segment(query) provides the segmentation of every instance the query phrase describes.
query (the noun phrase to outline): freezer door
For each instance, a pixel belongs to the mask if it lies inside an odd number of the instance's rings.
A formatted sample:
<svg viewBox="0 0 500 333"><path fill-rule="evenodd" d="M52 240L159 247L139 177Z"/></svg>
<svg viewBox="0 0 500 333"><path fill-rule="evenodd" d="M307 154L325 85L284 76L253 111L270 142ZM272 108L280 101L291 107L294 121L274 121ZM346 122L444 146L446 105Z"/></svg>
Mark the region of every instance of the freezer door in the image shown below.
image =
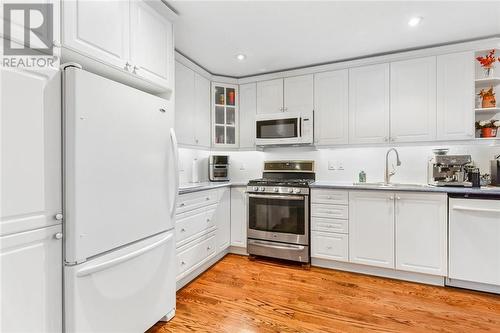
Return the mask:
<svg viewBox="0 0 500 333"><path fill-rule="evenodd" d="M171 102L74 67L64 69L65 163L65 260L69 263L82 262L91 257L150 236L173 228L172 208L177 194L175 138L172 132L174 110Z"/></svg>
<svg viewBox="0 0 500 333"><path fill-rule="evenodd" d="M102 256L79 265L65 267L65 332L144 332L165 315L174 313L175 307L175 244L173 231L169 231Z"/></svg>

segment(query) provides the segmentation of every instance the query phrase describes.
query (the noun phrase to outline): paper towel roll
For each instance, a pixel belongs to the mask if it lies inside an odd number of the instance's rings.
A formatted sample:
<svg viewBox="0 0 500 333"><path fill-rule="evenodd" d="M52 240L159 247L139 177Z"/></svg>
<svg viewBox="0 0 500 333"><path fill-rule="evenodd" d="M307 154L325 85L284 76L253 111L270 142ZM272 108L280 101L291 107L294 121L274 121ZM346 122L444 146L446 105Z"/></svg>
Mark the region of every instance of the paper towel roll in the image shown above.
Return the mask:
<svg viewBox="0 0 500 333"><path fill-rule="evenodd" d="M198 183L199 181L199 175L198 164L198 160L195 158L192 163L192 183Z"/></svg>

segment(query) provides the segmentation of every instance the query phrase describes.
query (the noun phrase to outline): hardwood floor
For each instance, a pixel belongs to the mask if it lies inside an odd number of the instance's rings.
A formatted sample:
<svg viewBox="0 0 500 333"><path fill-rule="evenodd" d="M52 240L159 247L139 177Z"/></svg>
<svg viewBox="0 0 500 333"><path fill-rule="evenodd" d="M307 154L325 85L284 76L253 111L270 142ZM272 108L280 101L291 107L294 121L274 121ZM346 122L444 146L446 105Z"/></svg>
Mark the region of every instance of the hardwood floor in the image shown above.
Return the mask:
<svg viewBox="0 0 500 333"><path fill-rule="evenodd" d="M177 293L177 312L173 320L167 323L157 323L147 333L174 332L347 332L469 332L500 332L500 296L451 288L436 287L407 282L312 267L310 271L304 270L298 266L269 261L251 261L245 256L229 255Z"/></svg>

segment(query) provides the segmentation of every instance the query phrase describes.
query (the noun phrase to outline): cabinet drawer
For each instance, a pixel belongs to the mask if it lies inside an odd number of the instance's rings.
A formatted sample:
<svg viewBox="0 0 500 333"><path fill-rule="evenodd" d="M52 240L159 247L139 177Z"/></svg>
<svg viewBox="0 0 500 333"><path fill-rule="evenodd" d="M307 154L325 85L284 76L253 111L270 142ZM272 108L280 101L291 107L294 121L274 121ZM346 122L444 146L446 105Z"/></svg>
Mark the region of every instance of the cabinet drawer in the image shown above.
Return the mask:
<svg viewBox="0 0 500 333"><path fill-rule="evenodd" d="M177 209L176 213L179 214L191 210L192 210L217 203L218 194L217 196L217 190L212 190L208 191L203 191L191 193L180 195L177 205Z"/></svg>
<svg viewBox="0 0 500 333"><path fill-rule="evenodd" d="M311 257L316 258L333 260L342 261L348 261L348 235L344 234L330 233L319 232L313 231L311 239Z"/></svg>
<svg viewBox="0 0 500 333"><path fill-rule="evenodd" d="M177 247L187 243L197 237L211 230L215 227L215 219L213 218L215 209L211 209L207 211L206 209L200 209L193 212L189 212L182 214L177 217L175 226L176 242Z"/></svg>
<svg viewBox="0 0 500 333"><path fill-rule="evenodd" d="M195 269L200 265L208 258L215 254L216 250L216 238L215 233L213 233L205 238L201 239L191 246L187 247L179 252L177 255L177 280L186 275L190 272Z"/></svg>
<svg viewBox="0 0 500 333"><path fill-rule="evenodd" d="M317 189L313 189L311 195L311 203L329 204L348 205L348 191L338 190Z"/></svg>
<svg viewBox="0 0 500 333"><path fill-rule="evenodd" d="M313 204L311 206L312 213L310 214L315 217L331 218L342 219L348 219L348 206L340 205Z"/></svg>
<svg viewBox="0 0 500 333"><path fill-rule="evenodd" d="M311 222L311 229L315 231L321 231L341 233L348 233L348 219L338 219L318 217L312 217Z"/></svg>

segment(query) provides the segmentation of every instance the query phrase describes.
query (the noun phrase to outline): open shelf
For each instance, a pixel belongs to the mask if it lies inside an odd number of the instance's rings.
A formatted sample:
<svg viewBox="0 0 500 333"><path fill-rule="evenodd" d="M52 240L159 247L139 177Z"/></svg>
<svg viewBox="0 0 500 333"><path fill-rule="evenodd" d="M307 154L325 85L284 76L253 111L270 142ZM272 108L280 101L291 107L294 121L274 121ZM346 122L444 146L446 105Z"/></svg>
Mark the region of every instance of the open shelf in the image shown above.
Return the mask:
<svg viewBox="0 0 500 333"><path fill-rule="evenodd" d="M492 85L496 85L500 84L500 77L492 77L488 78L484 78L476 79L475 81L476 87L487 87Z"/></svg>
<svg viewBox="0 0 500 333"><path fill-rule="evenodd" d="M496 107L494 108L476 108L475 110L476 114L496 113L500 113L500 107Z"/></svg>

